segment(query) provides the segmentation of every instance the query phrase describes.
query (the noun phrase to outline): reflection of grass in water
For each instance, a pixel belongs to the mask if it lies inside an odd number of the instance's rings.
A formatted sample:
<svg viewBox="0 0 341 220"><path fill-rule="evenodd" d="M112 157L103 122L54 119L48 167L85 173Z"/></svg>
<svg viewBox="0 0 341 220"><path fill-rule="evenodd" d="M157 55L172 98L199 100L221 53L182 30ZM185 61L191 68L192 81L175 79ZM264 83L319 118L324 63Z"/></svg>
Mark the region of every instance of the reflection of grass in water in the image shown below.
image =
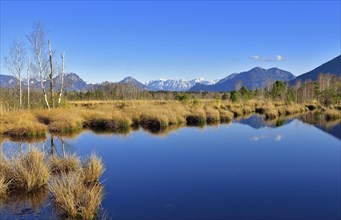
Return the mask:
<svg viewBox="0 0 341 220"><path fill-rule="evenodd" d="M21 213L24 209L27 213L27 210L31 210L32 212L39 213L39 209L44 206L47 202L49 198L48 189L44 186L36 190L29 193L28 193L24 191L15 191L11 193L4 199L3 204L4 207L9 210L13 213Z"/></svg>
<svg viewBox="0 0 341 220"><path fill-rule="evenodd" d="M301 115L300 114L299 119L306 123L314 125L317 125L323 128L329 129L337 125L341 122L341 118L336 118L332 120L331 119L327 120L324 113L320 111L312 111L314 112L309 112L303 115Z"/></svg>
<svg viewBox="0 0 341 220"><path fill-rule="evenodd" d="M341 113L340 115L339 111L331 109L329 109L324 112L325 118L328 121L333 121L341 118Z"/></svg>
<svg viewBox="0 0 341 220"><path fill-rule="evenodd" d="M278 127L279 127L283 126L286 120L284 119L280 119L276 120L275 126Z"/></svg>
<svg viewBox="0 0 341 220"><path fill-rule="evenodd" d="M133 130L129 127L125 127L123 128L122 128L114 130L98 129L91 129L91 132L92 130L95 134L102 135L113 135L113 134L126 136L126 135L130 134L130 131Z"/></svg>
<svg viewBox="0 0 341 220"><path fill-rule="evenodd" d="M9 140L13 142L19 142L32 143L41 142L46 140L46 136L42 136L26 137L19 136L17 137L10 137Z"/></svg>
<svg viewBox="0 0 341 220"><path fill-rule="evenodd" d="M60 138L70 138L72 139L77 137L84 131L80 129L78 129L76 130L65 132L51 132L52 135L57 137Z"/></svg>
<svg viewBox="0 0 341 220"><path fill-rule="evenodd" d="M171 132L172 131L174 131L182 127L184 127L184 123L183 125L172 125L165 127L161 127L157 129L152 127L153 128L144 128L143 126L143 129L151 134L159 136L165 136Z"/></svg>

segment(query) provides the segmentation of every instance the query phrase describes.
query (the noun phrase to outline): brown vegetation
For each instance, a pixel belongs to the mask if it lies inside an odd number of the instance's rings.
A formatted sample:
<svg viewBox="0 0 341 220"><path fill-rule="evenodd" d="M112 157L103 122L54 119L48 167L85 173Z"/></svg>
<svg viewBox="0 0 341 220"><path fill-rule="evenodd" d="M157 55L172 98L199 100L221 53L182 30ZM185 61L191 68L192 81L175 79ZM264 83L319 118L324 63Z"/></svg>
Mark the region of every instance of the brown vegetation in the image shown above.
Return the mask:
<svg viewBox="0 0 341 220"><path fill-rule="evenodd" d="M7 163L5 170L5 175L9 180L9 188L12 190L21 190L29 192L37 189L41 187L46 184L50 176L50 172L49 169L48 164L45 160L45 153L35 148L26 153L22 153L18 155L13 156L4 163Z"/></svg>
<svg viewBox="0 0 341 220"><path fill-rule="evenodd" d="M291 104L279 102L271 102L267 103L260 101L251 100L243 103L233 103L228 101L212 100L163 101L147 100L136 100L128 101L109 101L79 102L69 103L66 107L57 109L22 111L11 113L5 113L0 115L0 120L1 124L0 131L2 135L14 137L30 137L38 135L46 135L46 131L55 132L73 132L79 130L84 127L97 131L107 131L114 132L129 131L129 127L134 127L141 126L152 131L163 130L167 127L173 125L202 125L208 123L214 123L231 121L233 117L239 117L251 114L254 112L265 115L266 119L275 119L282 116L301 114L311 110L322 109L316 104ZM331 107L325 112L328 119L336 118L341 116L341 111L337 108Z"/></svg>
<svg viewBox="0 0 341 220"><path fill-rule="evenodd" d="M81 173L75 172L67 174L62 172L59 176L52 178L49 185L49 189L53 197L55 206L58 211L62 213L65 217L73 219L75 218L86 219L94 219L98 211L99 206L102 200L102 186L96 183L97 184L88 185L84 183L84 175Z"/></svg>
<svg viewBox="0 0 341 220"><path fill-rule="evenodd" d="M67 155L64 157L51 156L51 158L45 158L44 152L36 148L32 148L25 152L21 152L10 157L4 157L0 152L0 200L8 204L15 209L20 202L24 202L37 208L42 201L48 198L47 194L48 190L52 195L55 208L63 216L67 218L93 219L97 216L98 209L102 200L102 187L98 181L105 168L101 160L94 154L87 158L82 166L79 158L75 155Z"/></svg>

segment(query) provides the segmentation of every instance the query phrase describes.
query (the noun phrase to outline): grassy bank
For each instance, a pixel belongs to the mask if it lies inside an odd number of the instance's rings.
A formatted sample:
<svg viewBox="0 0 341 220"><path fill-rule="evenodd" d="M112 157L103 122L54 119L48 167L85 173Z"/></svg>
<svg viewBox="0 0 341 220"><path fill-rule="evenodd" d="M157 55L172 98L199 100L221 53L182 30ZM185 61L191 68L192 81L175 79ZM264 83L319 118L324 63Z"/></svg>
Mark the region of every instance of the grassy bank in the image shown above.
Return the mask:
<svg viewBox="0 0 341 220"><path fill-rule="evenodd" d="M325 114L326 120L332 120L340 118L341 114L340 107L336 106L328 108L323 108L316 104L290 104L275 102L256 101L252 100L244 103L233 103L228 101L214 100L191 100L183 102L179 101L147 101L135 100L133 101L114 101L74 102L68 103L65 107L51 110L41 109L4 113L0 115L0 134L5 136L14 137L30 137L43 136L48 132L55 133L75 131L85 128L91 129L97 131L105 131L116 132L129 130L130 127L141 126L152 131L161 130L174 125L185 125L196 126L206 124L213 124L231 121L233 117L238 117L251 114L255 112L261 114L265 115L266 119L271 120L284 116L300 114L310 111L320 111Z"/></svg>
<svg viewBox="0 0 341 220"><path fill-rule="evenodd" d="M74 155L62 157L51 156L47 158L44 151L34 148L27 151L9 157L5 157L0 152L0 202L11 205L11 201L17 200L18 196L31 198L40 200L31 204L39 204L41 197L47 198L45 191L51 194L54 207L57 212L62 216L69 219L79 218L80 219L95 219L102 200L103 191L101 186L98 181L104 169L102 161L96 155L92 155L82 162L79 158Z"/></svg>

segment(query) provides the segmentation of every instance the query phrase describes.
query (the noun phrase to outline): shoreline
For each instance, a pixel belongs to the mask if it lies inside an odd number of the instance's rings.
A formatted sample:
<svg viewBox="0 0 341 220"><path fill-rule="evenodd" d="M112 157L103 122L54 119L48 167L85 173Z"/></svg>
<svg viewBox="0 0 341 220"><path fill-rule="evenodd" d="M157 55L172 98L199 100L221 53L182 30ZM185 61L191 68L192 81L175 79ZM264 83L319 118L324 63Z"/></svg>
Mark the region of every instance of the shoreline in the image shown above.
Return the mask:
<svg viewBox="0 0 341 220"><path fill-rule="evenodd" d="M264 116L266 120L276 120L287 116L300 115L310 112L314 112L322 115L326 121L333 121L341 119L341 106L335 106L325 107L314 103L290 104L279 102L269 102L253 100L243 103L235 103L227 101L213 100L190 100L185 102L177 101L152 101L128 100L126 101L107 101L69 102L65 107L51 110L41 109L24 110L16 112L7 112L0 115L0 136L12 138L44 138L49 133L61 134L77 132L86 129L95 131L116 132L123 132L135 127L141 127L152 132L161 130L173 126L199 126L229 122L233 119L244 116L256 113Z"/></svg>

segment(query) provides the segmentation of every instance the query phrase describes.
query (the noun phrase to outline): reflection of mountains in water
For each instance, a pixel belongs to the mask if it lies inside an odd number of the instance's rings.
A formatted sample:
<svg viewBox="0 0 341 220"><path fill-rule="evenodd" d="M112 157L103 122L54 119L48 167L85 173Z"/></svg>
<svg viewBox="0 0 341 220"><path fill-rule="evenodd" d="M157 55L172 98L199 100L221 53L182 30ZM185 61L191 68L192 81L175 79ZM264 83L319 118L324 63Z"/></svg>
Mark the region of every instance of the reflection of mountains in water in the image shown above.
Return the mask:
<svg viewBox="0 0 341 220"><path fill-rule="evenodd" d="M253 128L258 129L265 127L275 128L278 127L291 123L292 120L293 122L293 119L288 119L290 118L285 119L279 118L275 120L265 120L263 116L258 114L254 114L247 118L242 118L238 120L234 120L234 123L238 123L242 124L247 125Z"/></svg>
<svg viewBox="0 0 341 220"><path fill-rule="evenodd" d="M310 113L312 112L299 116L295 118L279 118L275 120L266 120L263 116L258 114L254 114L247 118L242 118L238 120L235 120L232 122L247 125L255 129L259 129L265 127L276 128L284 125L289 124L296 119L305 123L312 125L326 133L330 134L340 140L341 140L341 125L340 120L332 121L327 121L324 116L320 113Z"/></svg>

